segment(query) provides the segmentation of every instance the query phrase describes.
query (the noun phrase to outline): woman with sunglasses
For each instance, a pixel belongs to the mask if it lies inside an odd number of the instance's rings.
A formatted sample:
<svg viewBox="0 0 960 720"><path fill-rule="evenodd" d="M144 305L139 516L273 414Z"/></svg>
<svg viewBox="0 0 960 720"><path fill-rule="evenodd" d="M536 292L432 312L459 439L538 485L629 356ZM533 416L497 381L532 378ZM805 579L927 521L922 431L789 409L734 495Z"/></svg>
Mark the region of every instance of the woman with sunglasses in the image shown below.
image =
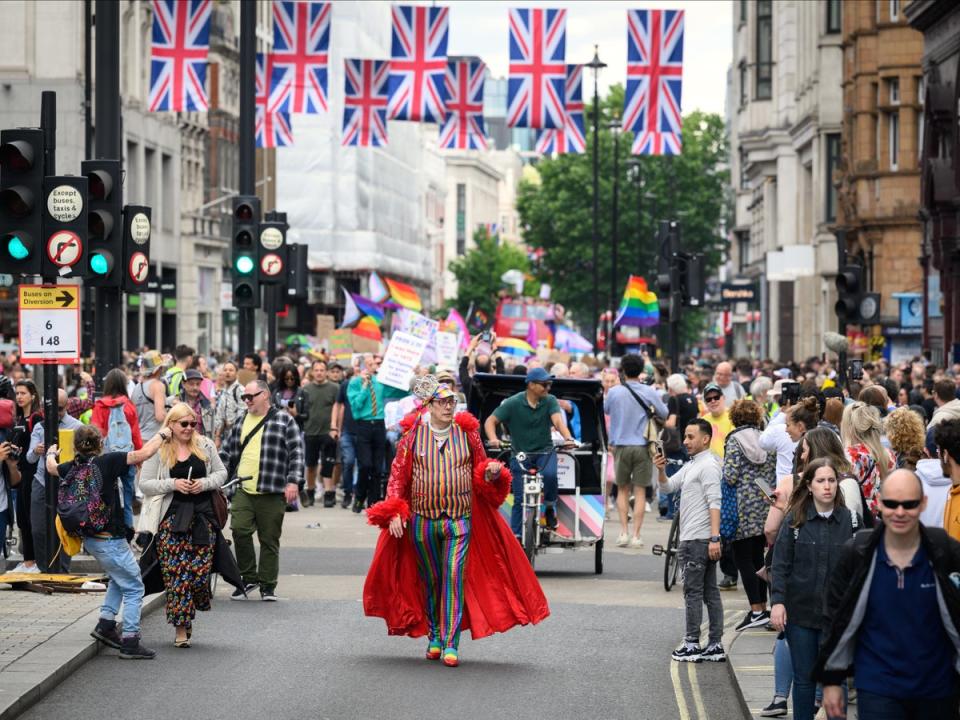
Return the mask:
<svg viewBox="0 0 960 720"><path fill-rule="evenodd" d="M166 620L175 627L175 647L190 648L192 624L197 611L209 610L211 598L209 577L213 564L217 536L222 530L215 519L211 495L226 482L227 472L216 450L213 440L196 432L197 416L186 403L177 403L168 413L163 425L172 434L170 442L164 444L158 453L144 464L140 484L149 505L139 531L156 533L157 552L166 593Z"/></svg>
<svg viewBox="0 0 960 720"><path fill-rule="evenodd" d="M10 446L9 455L16 459L19 475L14 486L17 490L15 508L17 525L20 530L21 540L20 544L23 560L14 568L13 572L39 573L40 569L36 563L31 520L32 480L36 473L37 463L30 463L27 458L30 440L34 427L43 420L41 399L36 386L31 380L21 379L16 382L14 387L16 410L14 425L9 437Z"/></svg>
<svg viewBox="0 0 960 720"><path fill-rule="evenodd" d="M828 458L820 458L807 463L791 498L788 511L774 546L771 597L772 603L771 622L778 631L785 632L793 667L793 712L796 720L813 720L815 713L815 683L810 678L817 656L821 635L827 626L825 599L828 580L839 559L841 547L853 536L854 524L850 511L844 506L836 468Z"/></svg>
<svg viewBox="0 0 960 720"><path fill-rule="evenodd" d="M844 407L841 429L843 443L848 457L853 467L853 473L861 488L866 505L866 511L875 515L879 514L879 488L881 483L895 467L895 460L892 454L884 447L882 438L883 427L879 409L860 400Z"/></svg>

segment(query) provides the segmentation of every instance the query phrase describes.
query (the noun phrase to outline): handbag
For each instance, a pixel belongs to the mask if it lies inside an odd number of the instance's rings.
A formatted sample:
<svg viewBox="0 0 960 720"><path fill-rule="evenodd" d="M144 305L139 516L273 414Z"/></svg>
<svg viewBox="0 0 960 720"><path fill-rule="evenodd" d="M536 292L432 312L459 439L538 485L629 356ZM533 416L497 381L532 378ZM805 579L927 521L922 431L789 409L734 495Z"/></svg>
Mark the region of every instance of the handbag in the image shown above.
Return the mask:
<svg viewBox="0 0 960 720"><path fill-rule="evenodd" d="M210 493L211 504L215 520L221 530L225 529L228 519L228 503L226 497L221 488L216 488Z"/></svg>
<svg viewBox="0 0 960 720"><path fill-rule="evenodd" d="M723 539L728 540L732 539L735 535L737 531L739 523L737 500L737 488L729 483L725 480L721 479L722 496L721 504L720 534Z"/></svg>
<svg viewBox="0 0 960 720"><path fill-rule="evenodd" d="M624 383L624 386L631 394L641 406L646 413L648 421L645 430L644 436L648 443L661 440L661 433L660 422L657 418L652 408L630 387L628 383Z"/></svg>

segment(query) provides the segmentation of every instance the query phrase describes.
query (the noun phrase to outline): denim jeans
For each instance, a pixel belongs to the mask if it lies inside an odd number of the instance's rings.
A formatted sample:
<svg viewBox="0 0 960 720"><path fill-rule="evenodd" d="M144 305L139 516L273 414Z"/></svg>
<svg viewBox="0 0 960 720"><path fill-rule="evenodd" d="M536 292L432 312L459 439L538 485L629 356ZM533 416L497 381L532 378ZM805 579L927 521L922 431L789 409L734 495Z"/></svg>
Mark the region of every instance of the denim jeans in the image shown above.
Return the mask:
<svg viewBox="0 0 960 720"><path fill-rule="evenodd" d="M858 711L859 717L875 720L956 720L960 715L958 711L958 699L956 695L948 698L930 699L898 699L882 696L863 690L858 690Z"/></svg>
<svg viewBox="0 0 960 720"><path fill-rule="evenodd" d="M790 696L793 679L793 667L788 644L785 638L780 634L775 642L773 653L774 661L774 694L785 699Z"/></svg>
<svg viewBox="0 0 960 720"><path fill-rule="evenodd" d="M822 631L791 624L788 617L786 635L793 667L793 711L795 720L813 720L816 714L815 705L816 687L817 683L811 678L818 655ZM860 717L873 719L874 715L865 712L861 704L858 709ZM843 689L845 706L847 692L845 683Z"/></svg>
<svg viewBox="0 0 960 720"><path fill-rule="evenodd" d="M685 640L690 643L699 644L704 603L707 607L709 623L708 646L722 641L724 618L721 598L717 583L717 561L709 560L707 540L680 541L678 552L678 561L682 579L686 613L686 623Z"/></svg>
<svg viewBox="0 0 960 720"><path fill-rule="evenodd" d="M48 564L51 558L57 551L59 544L55 544L53 548L47 548L47 524L46 490L45 485L33 480L31 499L31 524L37 565L42 572L69 573L70 567L70 557L61 551L52 567Z"/></svg>
<svg viewBox="0 0 960 720"><path fill-rule="evenodd" d="M557 457L555 451L546 453L528 453L524 464L528 469L536 467L543 475L544 500L547 506L555 509L558 495L557 464ZM511 456L509 468L512 476L511 489L514 500L511 515L511 529L518 538L522 536L523 513L523 482L524 474L515 458Z"/></svg>
<svg viewBox="0 0 960 720"><path fill-rule="evenodd" d="M103 605L100 611L100 618L106 620L114 620L120 612L121 601L123 605L122 624L122 633L124 637L131 637L140 635L140 621L144 589L139 566L133 555L127 542L122 538L85 538L84 543L87 552L97 560L109 579Z"/></svg>
<svg viewBox="0 0 960 720"><path fill-rule="evenodd" d="M340 437L342 484L343 492L348 495L352 495L354 491L356 462L356 457L355 440L352 433L344 432Z"/></svg>
<svg viewBox="0 0 960 720"><path fill-rule="evenodd" d="M134 517L133 508L135 493L136 466L130 465L127 474L122 480L123 496L124 509L123 510L125 527L134 528Z"/></svg>

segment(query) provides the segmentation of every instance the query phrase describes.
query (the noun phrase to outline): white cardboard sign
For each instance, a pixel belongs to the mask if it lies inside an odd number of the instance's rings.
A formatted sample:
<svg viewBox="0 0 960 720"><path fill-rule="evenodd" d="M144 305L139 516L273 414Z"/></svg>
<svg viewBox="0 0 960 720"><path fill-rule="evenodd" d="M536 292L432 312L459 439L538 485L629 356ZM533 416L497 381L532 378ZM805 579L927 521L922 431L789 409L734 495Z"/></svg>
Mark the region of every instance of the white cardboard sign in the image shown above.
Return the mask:
<svg viewBox="0 0 960 720"><path fill-rule="evenodd" d="M410 381L427 345L427 339L402 332L395 332L391 338L377 376L381 383L403 390L410 390Z"/></svg>

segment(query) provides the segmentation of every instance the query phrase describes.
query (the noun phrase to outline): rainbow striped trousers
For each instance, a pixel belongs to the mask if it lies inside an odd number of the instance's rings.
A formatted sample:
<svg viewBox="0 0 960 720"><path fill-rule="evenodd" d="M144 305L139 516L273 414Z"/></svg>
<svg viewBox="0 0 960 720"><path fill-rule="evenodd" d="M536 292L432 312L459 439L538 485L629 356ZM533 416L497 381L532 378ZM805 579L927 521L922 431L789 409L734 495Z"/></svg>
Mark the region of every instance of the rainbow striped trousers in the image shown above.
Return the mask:
<svg viewBox="0 0 960 720"><path fill-rule="evenodd" d="M463 581L471 528L471 520L468 516L454 519L444 516L437 519L430 519L414 513L411 517L411 534L417 554L419 572L426 588L426 601L430 640L438 639L443 648L458 648L463 607Z"/></svg>

